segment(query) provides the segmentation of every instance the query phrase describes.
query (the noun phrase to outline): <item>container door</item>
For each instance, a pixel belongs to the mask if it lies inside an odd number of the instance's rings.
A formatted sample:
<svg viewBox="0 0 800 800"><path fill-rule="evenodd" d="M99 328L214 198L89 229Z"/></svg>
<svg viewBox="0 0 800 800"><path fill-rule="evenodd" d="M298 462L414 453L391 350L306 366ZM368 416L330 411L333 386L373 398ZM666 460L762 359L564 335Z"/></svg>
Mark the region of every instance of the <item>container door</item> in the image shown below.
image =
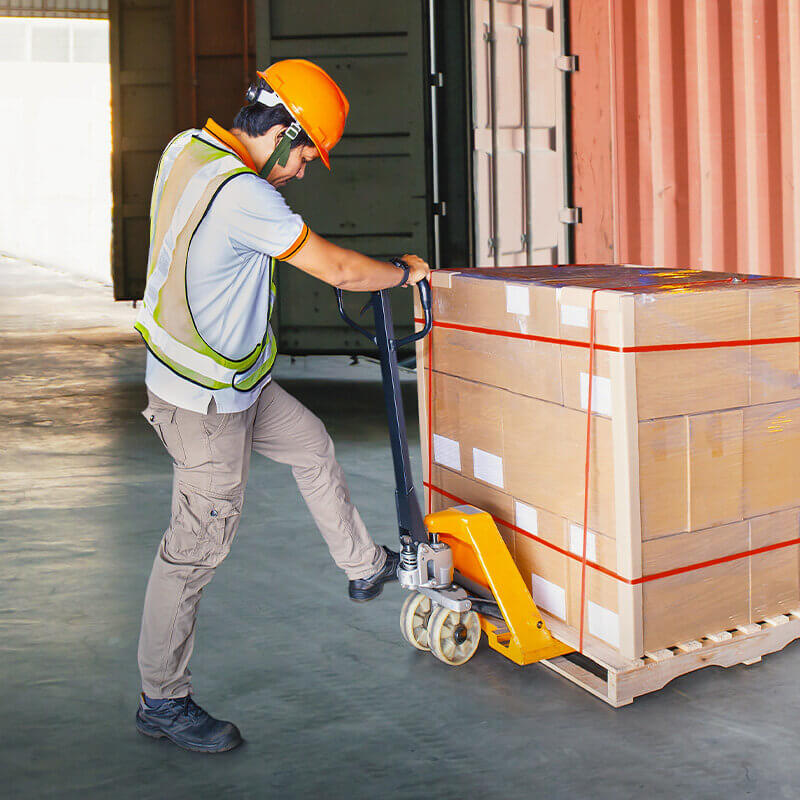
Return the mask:
<svg viewBox="0 0 800 800"><path fill-rule="evenodd" d="M257 0L256 15L258 64L263 67L283 58L306 58L320 65L339 83L350 101L350 111L343 139L332 153L330 173L316 161L303 179L282 189L291 207L301 214L312 230L338 244L384 260L410 251L431 260L432 246L427 137L430 98L427 76L427 4L344 0L326 5L315 0ZM278 336L281 353L339 353L368 351L368 341L346 327L338 318L332 288L287 264L279 265ZM398 335L411 331L411 292L399 291L392 295ZM351 294L348 307L355 316L366 295Z"/></svg>
<svg viewBox="0 0 800 800"><path fill-rule="evenodd" d="M561 58L565 50L561 0L473 0L472 13L474 186L475 192L475 247L477 266L563 263L570 260L568 227L572 212L568 208L568 180L565 156L566 116L564 68L569 68L570 60Z"/></svg>
<svg viewBox="0 0 800 800"><path fill-rule="evenodd" d="M171 0L154 0L145 5L133 0L111 0L109 5L110 51L112 100L112 271L115 299L134 300L142 297L145 283L149 232L149 204L155 171L161 151L175 133L172 44L173 13Z"/></svg>
<svg viewBox="0 0 800 800"><path fill-rule="evenodd" d="M207 0L111 0L109 9L112 92L112 188L113 196L112 229L112 272L116 299L134 300L142 298L145 283L149 234L149 203L157 164L164 147L178 131L204 124L209 115L225 127L230 126L255 69L253 0L224 4Z"/></svg>

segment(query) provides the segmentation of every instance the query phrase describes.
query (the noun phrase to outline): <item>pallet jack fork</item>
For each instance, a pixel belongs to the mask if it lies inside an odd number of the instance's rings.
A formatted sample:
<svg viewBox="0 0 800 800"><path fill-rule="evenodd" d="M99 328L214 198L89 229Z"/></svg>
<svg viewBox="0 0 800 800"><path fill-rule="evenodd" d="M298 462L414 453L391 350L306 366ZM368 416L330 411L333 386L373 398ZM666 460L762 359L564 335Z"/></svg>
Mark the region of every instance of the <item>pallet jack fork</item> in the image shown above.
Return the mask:
<svg viewBox="0 0 800 800"><path fill-rule="evenodd" d="M335 290L340 317L352 328L368 338L379 350L396 485L395 495L401 547L398 581L410 593L402 606L400 624L404 638L418 650L431 651L440 661L455 666L467 662L477 650L482 630L492 648L520 666L570 653L574 649L552 637L490 514L467 504L423 516L412 480L397 357L397 350L427 336L432 327L431 294L427 279L417 284L425 320L422 330L401 339L395 339L388 289L373 293L361 313L371 306L375 323L374 334L351 319L345 312L341 290Z"/></svg>

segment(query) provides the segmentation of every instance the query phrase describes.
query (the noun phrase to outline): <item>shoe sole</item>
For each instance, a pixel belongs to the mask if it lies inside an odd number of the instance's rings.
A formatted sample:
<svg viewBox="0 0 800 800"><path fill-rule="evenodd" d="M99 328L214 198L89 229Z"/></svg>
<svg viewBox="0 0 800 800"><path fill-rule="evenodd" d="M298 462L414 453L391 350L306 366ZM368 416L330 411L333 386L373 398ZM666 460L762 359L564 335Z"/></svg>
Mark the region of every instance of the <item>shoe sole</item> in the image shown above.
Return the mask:
<svg viewBox="0 0 800 800"><path fill-rule="evenodd" d="M397 580L398 580L397 571L397 567L395 567L395 571L391 575L387 576L381 580L377 587L377 592L366 597L355 597L349 592L349 596L352 601L361 603L370 601L376 598L382 593L384 584Z"/></svg>
<svg viewBox="0 0 800 800"><path fill-rule="evenodd" d="M136 722L136 727L138 732L150 738L157 739L166 739L182 749L193 752L212 753L218 753L227 752L243 744L244 740L240 738L220 747L211 747L194 746L181 742L177 741L159 728L148 726L137 717Z"/></svg>
<svg viewBox="0 0 800 800"><path fill-rule="evenodd" d="M383 589L383 584L380 584L376 593L365 597L355 597L351 594L349 595L350 599L354 602L363 603L368 602L378 597L382 593Z"/></svg>

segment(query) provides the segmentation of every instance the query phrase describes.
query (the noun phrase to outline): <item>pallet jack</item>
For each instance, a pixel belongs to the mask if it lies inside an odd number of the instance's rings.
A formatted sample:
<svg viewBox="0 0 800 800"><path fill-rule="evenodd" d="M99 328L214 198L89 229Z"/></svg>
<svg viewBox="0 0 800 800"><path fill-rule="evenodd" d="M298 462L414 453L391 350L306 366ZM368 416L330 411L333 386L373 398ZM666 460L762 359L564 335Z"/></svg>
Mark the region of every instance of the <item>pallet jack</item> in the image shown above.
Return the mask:
<svg viewBox="0 0 800 800"><path fill-rule="evenodd" d="M342 291L335 289L340 317L352 328L369 339L378 348L396 483L395 497L401 547L398 581L409 593L401 609L400 628L407 643L420 650L432 652L440 661L455 667L469 661L479 646L482 629L491 647L520 666L570 653L574 649L552 637L490 514L470 505L460 505L423 516L412 480L398 366L398 350L427 336L432 327L431 290L427 279L417 283L425 321L422 330L400 339L395 338L388 290L374 291L361 313L372 307L375 326L374 334L350 318L344 309Z"/></svg>

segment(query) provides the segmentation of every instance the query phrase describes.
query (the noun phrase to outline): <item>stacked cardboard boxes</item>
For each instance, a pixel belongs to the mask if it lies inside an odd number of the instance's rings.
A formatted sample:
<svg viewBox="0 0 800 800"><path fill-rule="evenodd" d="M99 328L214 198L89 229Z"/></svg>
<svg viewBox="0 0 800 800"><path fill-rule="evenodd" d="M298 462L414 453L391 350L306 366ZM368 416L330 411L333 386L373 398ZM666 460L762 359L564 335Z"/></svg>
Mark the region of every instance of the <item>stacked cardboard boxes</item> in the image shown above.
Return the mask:
<svg viewBox="0 0 800 800"><path fill-rule="evenodd" d="M560 636L577 640L582 616L585 648L624 660L800 608L800 281L735 277L719 273L600 265L585 267L540 267L433 273L434 330L418 347L420 409L427 501L434 512L464 500L492 513L538 605L558 624ZM588 521L583 565L590 357L592 415L588 443ZM594 347L589 346L594 297ZM586 596L581 615L581 582Z"/></svg>

